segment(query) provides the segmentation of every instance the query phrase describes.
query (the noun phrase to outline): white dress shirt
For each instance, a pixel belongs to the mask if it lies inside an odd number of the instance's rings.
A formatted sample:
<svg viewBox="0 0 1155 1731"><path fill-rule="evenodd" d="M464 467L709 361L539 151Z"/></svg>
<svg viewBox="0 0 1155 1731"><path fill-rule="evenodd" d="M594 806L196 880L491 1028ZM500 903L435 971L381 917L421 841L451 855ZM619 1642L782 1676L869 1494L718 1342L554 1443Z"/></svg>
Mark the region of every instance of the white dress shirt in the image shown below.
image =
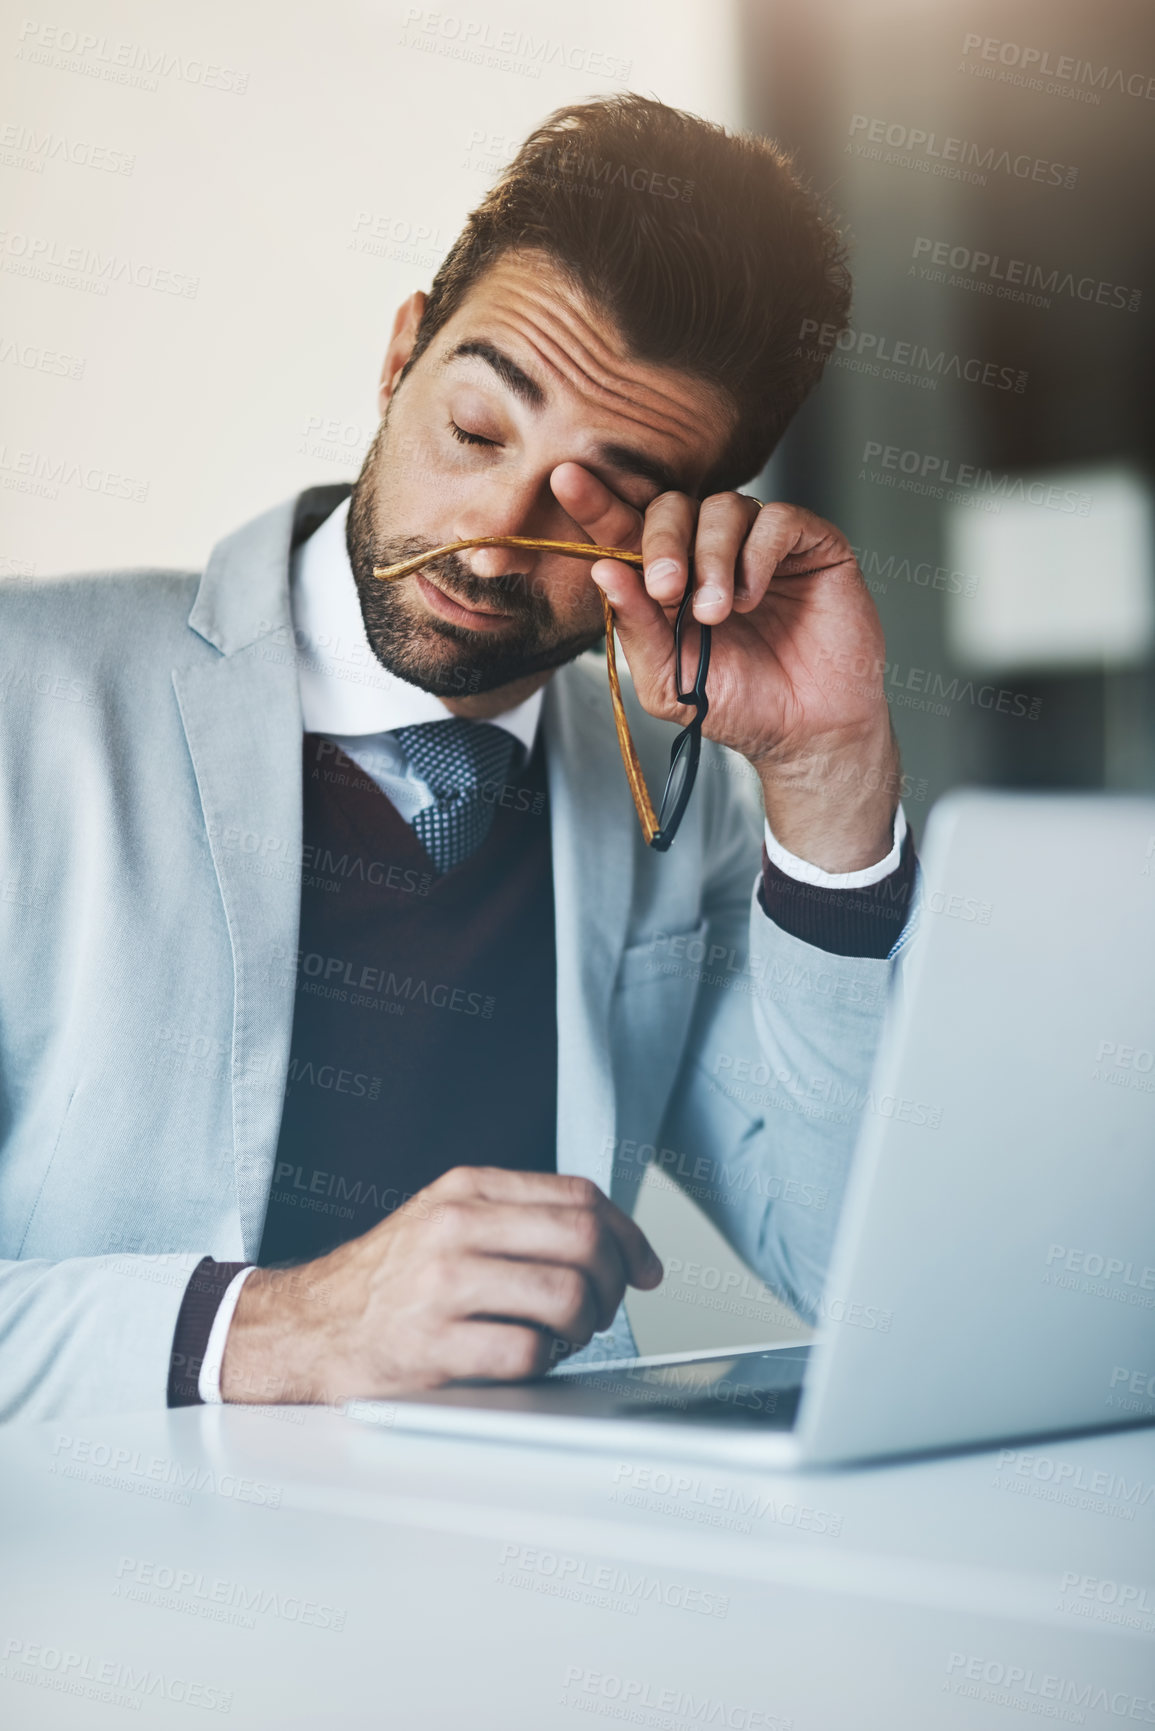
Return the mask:
<svg viewBox="0 0 1155 1731"><path fill-rule="evenodd" d="M291 604L295 638L300 656L300 687L305 731L328 736L377 783L408 823L434 797L409 766L391 731L402 726L454 719L443 700L385 670L373 654L364 627L357 588L346 549L345 534L350 500L344 501L294 553L291 569ZM512 734L529 755L533 748L545 692L541 689L519 704L488 719Z"/></svg>
<svg viewBox="0 0 1155 1731"><path fill-rule="evenodd" d="M345 499L293 553L290 572L290 599L295 641L298 647L304 731L330 737L372 779L408 823L434 796L409 765L391 730L408 725L454 719L443 701L387 671L374 656L365 631L356 584L344 540L350 499ZM778 869L804 883L825 888L862 889L882 880L897 867L907 824L900 805L896 814L891 851L875 865L853 872L830 874L787 851L765 825L766 852ZM221 1404L220 1376L228 1330L250 1267L239 1272L226 1290L213 1322L198 1379L198 1393L205 1404ZM543 687L523 702L487 719L510 732L530 754L539 725L544 694Z"/></svg>

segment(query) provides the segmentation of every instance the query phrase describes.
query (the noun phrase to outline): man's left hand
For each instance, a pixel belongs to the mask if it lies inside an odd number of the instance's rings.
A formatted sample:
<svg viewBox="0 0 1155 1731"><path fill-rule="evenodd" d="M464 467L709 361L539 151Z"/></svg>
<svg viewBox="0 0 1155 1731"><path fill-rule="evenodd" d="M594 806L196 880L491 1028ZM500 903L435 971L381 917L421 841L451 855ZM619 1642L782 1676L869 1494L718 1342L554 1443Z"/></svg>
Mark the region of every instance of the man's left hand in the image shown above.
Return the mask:
<svg viewBox="0 0 1155 1731"><path fill-rule="evenodd" d="M883 686L885 647L879 616L848 544L839 529L801 508L727 491L699 501L679 492L662 493L641 513L576 462L554 470L551 489L567 512L596 543L642 551L644 570L606 559L592 566L592 576L608 597L640 702L652 715L684 723L689 711L676 701L673 620L685 588L690 554L695 564L694 618L713 627L706 735L742 754L759 774L771 829L782 845L828 872L852 871L874 864L889 852L900 769Z"/></svg>

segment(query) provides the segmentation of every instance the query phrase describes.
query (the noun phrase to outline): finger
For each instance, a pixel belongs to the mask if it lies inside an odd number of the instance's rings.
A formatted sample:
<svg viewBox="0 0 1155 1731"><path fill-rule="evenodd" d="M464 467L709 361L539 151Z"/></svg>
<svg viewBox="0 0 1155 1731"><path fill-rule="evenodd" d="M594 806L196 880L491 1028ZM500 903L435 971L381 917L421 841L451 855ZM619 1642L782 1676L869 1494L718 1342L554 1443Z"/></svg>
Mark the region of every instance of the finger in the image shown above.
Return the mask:
<svg viewBox="0 0 1155 1731"><path fill-rule="evenodd" d="M540 1199L548 1204L594 1209L621 1246L630 1283L646 1289L659 1283L664 1273L661 1262L646 1236L631 1217L610 1200L603 1190L590 1179L574 1174L514 1172L497 1168L473 1168L481 1184L481 1193L496 1199L523 1194L526 1200Z"/></svg>
<svg viewBox="0 0 1155 1731"><path fill-rule="evenodd" d="M489 1200L579 1204L605 1195L597 1186L581 1176L538 1171L522 1171L490 1166L458 1166L445 1172L427 1188L437 1190L443 1197L448 1195L477 1197Z"/></svg>
<svg viewBox="0 0 1155 1731"><path fill-rule="evenodd" d="M741 550L734 602L735 611L748 611L759 604L784 563L799 560L829 539L829 526L808 512L787 504L769 503L760 508Z"/></svg>
<svg viewBox="0 0 1155 1731"><path fill-rule="evenodd" d="M729 615L734 598L735 580L743 546L760 509L757 501L735 492L707 496L700 506L694 545L695 573L694 617L703 623L718 624Z"/></svg>
<svg viewBox="0 0 1155 1731"><path fill-rule="evenodd" d="M551 489L564 510L596 544L634 550L639 547L643 521L642 515L589 471L575 462L566 462L555 468L550 477Z"/></svg>
<svg viewBox="0 0 1155 1731"><path fill-rule="evenodd" d="M443 1194L468 1197L492 1203L510 1203L593 1211L619 1244L630 1283L647 1290L659 1283L664 1273L660 1260L638 1225L591 1180L576 1174L522 1172L493 1167L461 1167L452 1169L429 1187Z"/></svg>
<svg viewBox="0 0 1155 1731"><path fill-rule="evenodd" d="M665 606L676 605L685 590L689 568L689 555L693 542L697 510L696 502L684 494L670 492L661 495L651 503L646 512L642 536L645 582L648 593Z"/></svg>
<svg viewBox="0 0 1155 1731"><path fill-rule="evenodd" d="M616 1237L592 1211L573 1207L475 1201L466 1203L450 1201L443 1206L442 1248L450 1247L448 1280L453 1289L447 1300L457 1309L455 1270L462 1257L477 1255L562 1265L578 1269L589 1282L596 1300L598 1328L608 1327L621 1302L627 1282L626 1265Z"/></svg>
<svg viewBox="0 0 1155 1731"><path fill-rule="evenodd" d="M585 1345L597 1329L599 1300L583 1270L564 1264L544 1263L483 1255L466 1257L455 1272L454 1311L465 1319L482 1317L508 1319L540 1326L572 1345Z"/></svg>
<svg viewBox="0 0 1155 1731"><path fill-rule="evenodd" d="M648 594L640 572L617 561L600 560L591 567L591 577L608 599L613 613L613 623L640 701L649 712L667 719L676 719L678 714L675 697L674 634L672 625L659 603Z"/></svg>
<svg viewBox="0 0 1155 1731"><path fill-rule="evenodd" d="M606 1225L613 1234L624 1262L628 1283L642 1290L650 1290L659 1285L664 1277L664 1269L660 1259L647 1237L630 1216L607 1199L602 1203Z"/></svg>
<svg viewBox="0 0 1155 1731"><path fill-rule="evenodd" d="M645 1251L637 1250L627 1223L615 1221L616 1229L590 1210L536 1205L474 1204L469 1217L457 1230L456 1239L463 1251L527 1260L563 1264L580 1270L589 1280L597 1301L597 1329L609 1328L629 1283L649 1290L661 1279L661 1266L646 1246Z"/></svg>
<svg viewBox="0 0 1155 1731"><path fill-rule="evenodd" d="M467 1320L448 1326L441 1338L438 1362L443 1377L448 1380L475 1378L502 1381L515 1381L542 1375L556 1359L554 1344L547 1332L529 1325L488 1320Z"/></svg>
<svg viewBox="0 0 1155 1731"><path fill-rule="evenodd" d="M535 1242L544 1244L544 1252L528 1247L520 1251L504 1246L500 1254L511 1259L519 1257L531 1261L542 1261L569 1268L580 1274L589 1287L594 1307L594 1328L599 1331L610 1327L623 1299L628 1277L625 1260L617 1239L604 1223L587 1210L564 1209L552 1211L554 1218L543 1225L544 1229Z"/></svg>

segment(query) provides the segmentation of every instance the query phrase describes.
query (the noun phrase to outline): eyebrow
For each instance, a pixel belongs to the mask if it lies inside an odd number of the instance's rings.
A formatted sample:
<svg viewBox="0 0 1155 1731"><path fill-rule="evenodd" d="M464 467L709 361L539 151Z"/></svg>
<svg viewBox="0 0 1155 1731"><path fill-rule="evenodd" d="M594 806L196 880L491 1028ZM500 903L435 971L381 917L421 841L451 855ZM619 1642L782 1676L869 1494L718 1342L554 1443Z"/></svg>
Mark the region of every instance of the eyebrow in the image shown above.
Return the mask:
<svg viewBox="0 0 1155 1731"><path fill-rule="evenodd" d="M540 409L545 405L546 396L540 385L533 379L510 357L491 343L481 340L460 342L446 357L444 365L456 359L475 357L487 363L507 387L521 400L534 409Z"/></svg>
<svg viewBox="0 0 1155 1731"><path fill-rule="evenodd" d="M540 385L509 356L489 341L469 340L458 344L445 358L446 366L456 359L476 358L485 362L514 395L535 411L546 405L546 394ZM599 447L599 455L602 463L612 469L650 482L663 491L690 491L670 466L630 446L612 442Z"/></svg>

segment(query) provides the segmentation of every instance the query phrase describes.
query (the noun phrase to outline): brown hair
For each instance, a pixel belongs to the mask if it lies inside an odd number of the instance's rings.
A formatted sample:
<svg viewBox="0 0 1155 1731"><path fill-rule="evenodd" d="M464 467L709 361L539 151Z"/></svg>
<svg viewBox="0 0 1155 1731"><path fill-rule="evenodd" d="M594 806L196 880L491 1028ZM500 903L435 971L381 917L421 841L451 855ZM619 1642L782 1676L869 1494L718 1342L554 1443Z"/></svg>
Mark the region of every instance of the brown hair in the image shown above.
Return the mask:
<svg viewBox="0 0 1155 1731"><path fill-rule="evenodd" d="M704 491L740 486L758 473L793 415L820 377L830 343L819 352L802 340L804 319L841 331L848 323L850 279L841 238L823 207L796 175L790 157L772 142L751 134L727 134L722 127L633 93L558 109L528 139L471 216L434 277L410 367L461 304L470 288L501 255L515 248L538 248L551 255L580 290L610 314L634 358L677 368L721 388L737 410L736 427Z"/></svg>

